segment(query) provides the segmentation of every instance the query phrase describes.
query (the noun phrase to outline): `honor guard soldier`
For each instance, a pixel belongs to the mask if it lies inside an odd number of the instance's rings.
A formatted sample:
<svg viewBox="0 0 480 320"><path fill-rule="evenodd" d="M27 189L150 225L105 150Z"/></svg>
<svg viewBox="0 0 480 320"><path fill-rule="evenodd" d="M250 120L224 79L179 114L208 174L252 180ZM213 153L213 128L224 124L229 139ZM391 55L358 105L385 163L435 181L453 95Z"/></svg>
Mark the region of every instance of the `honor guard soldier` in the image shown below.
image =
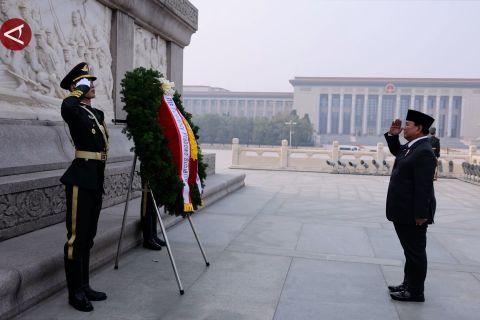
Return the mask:
<svg viewBox="0 0 480 320"><path fill-rule="evenodd" d="M92 311L93 307L90 301L101 301L107 298L105 293L93 290L89 284L89 263L90 253L97 230L97 225L102 204L104 173L107 158L108 142L108 134L103 111L91 107L91 101L95 96L95 89L94 82L96 78L91 74L87 63L83 62L74 67L61 82L60 87L71 92L63 101L61 108L61 116L68 125L75 149L75 158L60 180L66 187L66 197L67 211L66 216L67 238L64 248L65 269L69 298L69 304L78 310L86 312Z"/></svg>

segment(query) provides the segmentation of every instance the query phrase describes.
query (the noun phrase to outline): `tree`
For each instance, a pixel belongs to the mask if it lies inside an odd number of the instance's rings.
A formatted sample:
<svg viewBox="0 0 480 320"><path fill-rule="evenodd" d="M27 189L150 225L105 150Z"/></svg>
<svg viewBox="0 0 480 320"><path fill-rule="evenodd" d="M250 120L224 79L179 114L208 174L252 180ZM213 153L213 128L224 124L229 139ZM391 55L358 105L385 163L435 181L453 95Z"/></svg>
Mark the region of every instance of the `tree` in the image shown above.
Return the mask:
<svg viewBox="0 0 480 320"><path fill-rule="evenodd" d="M292 137L292 145L297 146L309 146L313 145L313 138L312 140L313 128L308 115L307 114L300 119L295 110L288 114L277 114L271 119L263 118L232 117L228 115L207 114L198 116L195 116L195 121L200 129L200 137L199 141L202 143L231 143L233 138L239 138L240 142L244 144L273 145L279 145L283 139L289 139L290 128L284 124L290 121L296 122Z"/></svg>

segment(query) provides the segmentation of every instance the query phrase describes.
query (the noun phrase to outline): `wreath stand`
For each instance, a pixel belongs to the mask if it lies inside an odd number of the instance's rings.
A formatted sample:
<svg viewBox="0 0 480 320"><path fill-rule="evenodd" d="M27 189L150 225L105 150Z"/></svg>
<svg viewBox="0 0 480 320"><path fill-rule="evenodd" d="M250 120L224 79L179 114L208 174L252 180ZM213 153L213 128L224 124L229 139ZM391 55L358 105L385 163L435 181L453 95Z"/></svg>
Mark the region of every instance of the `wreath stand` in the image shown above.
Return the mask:
<svg viewBox="0 0 480 320"><path fill-rule="evenodd" d="M157 216L161 229L162 234L165 240L167 250L177 283L179 290L180 294L183 295L184 291L178 272L168 238L166 232L158 207L154 196L152 190L148 186L148 181L147 186L152 197L153 202ZM118 244L116 256L114 269L118 269L119 256L121 248L121 244L124 230L130 197L131 192L133 183L133 179L137 160L137 156L134 152L134 156L127 189L127 196L124 211L119 239ZM189 222L199 247L204 259L207 267L210 265L195 228L190 216L191 215L186 215Z"/></svg>

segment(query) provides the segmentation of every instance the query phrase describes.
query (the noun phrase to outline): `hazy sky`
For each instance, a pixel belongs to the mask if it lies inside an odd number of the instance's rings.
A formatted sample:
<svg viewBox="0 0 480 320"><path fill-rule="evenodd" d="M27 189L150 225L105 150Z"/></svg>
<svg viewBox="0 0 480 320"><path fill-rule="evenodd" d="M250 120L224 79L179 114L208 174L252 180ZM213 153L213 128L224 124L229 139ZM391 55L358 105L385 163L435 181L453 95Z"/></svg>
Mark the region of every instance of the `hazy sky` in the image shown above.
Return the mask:
<svg viewBox="0 0 480 320"><path fill-rule="evenodd" d="M480 1L399 1L381 0L375 1L303 0L189 0L199 11L199 29L192 37L191 44L184 50L184 85L207 85L221 87L234 91L292 91L292 87L288 81L296 76L327 77L331 76L386 77L439 77L480 78Z"/></svg>

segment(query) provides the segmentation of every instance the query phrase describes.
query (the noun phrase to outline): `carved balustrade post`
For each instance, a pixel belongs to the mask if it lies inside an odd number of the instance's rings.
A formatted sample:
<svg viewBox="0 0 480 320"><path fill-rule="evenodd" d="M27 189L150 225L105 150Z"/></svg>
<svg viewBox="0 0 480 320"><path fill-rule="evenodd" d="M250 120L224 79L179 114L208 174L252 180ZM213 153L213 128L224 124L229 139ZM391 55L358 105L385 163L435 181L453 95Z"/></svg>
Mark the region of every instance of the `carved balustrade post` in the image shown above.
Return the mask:
<svg viewBox="0 0 480 320"><path fill-rule="evenodd" d="M232 141L232 165L239 165L239 151L240 153L239 146L239 139L237 138L233 138Z"/></svg>
<svg viewBox="0 0 480 320"><path fill-rule="evenodd" d="M281 145L280 160L280 168L287 168L288 166L288 141L284 139L284 140L281 141Z"/></svg>

